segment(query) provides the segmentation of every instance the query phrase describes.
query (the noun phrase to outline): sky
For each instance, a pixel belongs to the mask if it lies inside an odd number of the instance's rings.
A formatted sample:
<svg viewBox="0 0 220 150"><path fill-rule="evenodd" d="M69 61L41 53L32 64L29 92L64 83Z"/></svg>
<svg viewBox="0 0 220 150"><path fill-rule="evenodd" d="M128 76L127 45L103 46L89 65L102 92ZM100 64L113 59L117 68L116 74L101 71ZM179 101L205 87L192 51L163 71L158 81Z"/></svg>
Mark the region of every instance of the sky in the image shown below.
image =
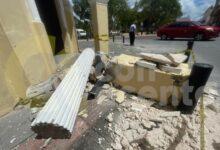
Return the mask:
<svg viewBox="0 0 220 150"><path fill-rule="evenodd" d="M214 5L216 0L180 0L180 4L182 5L182 9L183 15L182 17L187 18L189 18L193 20L197 20L201 19L201 16L202 18L204 12L212 5ZM129 0L129 5L132 6L136 0Z"/></svg>

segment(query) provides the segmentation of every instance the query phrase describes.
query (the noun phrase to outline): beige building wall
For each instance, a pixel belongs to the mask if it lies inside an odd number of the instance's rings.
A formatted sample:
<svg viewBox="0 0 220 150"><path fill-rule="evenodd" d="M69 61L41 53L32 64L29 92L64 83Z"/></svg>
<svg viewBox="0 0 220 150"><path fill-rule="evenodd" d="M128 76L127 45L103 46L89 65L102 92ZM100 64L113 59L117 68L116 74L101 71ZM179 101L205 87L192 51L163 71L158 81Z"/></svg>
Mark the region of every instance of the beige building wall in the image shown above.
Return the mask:
<svg viewBox="0 0 220 150"><path fill-rule="evenodd" d="M17 103L17 98L21 97L25 97L25 91L29 84L25 76L25 74L21 65L11 45L11 44L7 38L6 34L5 34L1 25L0 23L0 80L0 87L1 85L0 92L0 117L5 114L11 111L16 103Z"/></svg>
<svg viewBox="0 0 220 150"><path fill-rule="evenodd" d="M49 76L56 71L56 66L50 42L44 25L40 17L38 10L36 6L35 0L0 0L0 80L0 116L1 116L11 111L16 103L18 102L18 98L24 98L25 96L26 90L29 85L36 84L48 79ZM62 29L64 42L65 52L68 53L78 53L78 43L77 39L74 19L73 17L71 3L67 0L56 0L57 7L57 11L59 15L59 19Z"/></svg>
<svg viewBox="0 0 220 150"><path fill-rule="evenodd" d="M108 8L107 6L108 0L102 0L104 1L98 0L91 0L90 3L92 11L92 22L93 32L95 43L95 49L96 51L100 51L106 54L110 53L109 52L109 37L108 20Z"/></svg>
<svg viewBox="0 0 220 150"><path fill-rule="evenodd" d="M0 0L0 14L1 24L4 31L9 41L11 46L19 61L21 65L30 84L35 84L47 79L55 70L56 68L51 48L48 41L46 32L43 25L38 18L37 23L34 17L38 14L33 14L32 9L33 9L29 0Z"/></svg>

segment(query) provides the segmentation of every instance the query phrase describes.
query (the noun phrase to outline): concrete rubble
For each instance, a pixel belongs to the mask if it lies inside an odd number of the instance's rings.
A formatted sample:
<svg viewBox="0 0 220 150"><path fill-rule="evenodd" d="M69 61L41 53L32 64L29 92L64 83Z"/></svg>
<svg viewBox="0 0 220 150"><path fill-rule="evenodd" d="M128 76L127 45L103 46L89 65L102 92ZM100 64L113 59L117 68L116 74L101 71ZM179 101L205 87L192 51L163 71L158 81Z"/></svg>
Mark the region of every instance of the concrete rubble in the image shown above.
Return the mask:
<svg viewBox="0 0 220 150"><path fill-rule="evenodd" d="M151 63L143 60L141 60L136 63L136 64L145 68L152 69L154 69L152 70L156 69L156 64L155 63Z"/></svg>
<svg viewBox="0 0 220 150"><path fill-rule="evenodd" d="M200 114L199 103L196 109L192 115L182 114L178 111L174 110L168 106L165 108L160 106L152 100L132 95L126 93L124 101L119 106L118 111L109 113L106 120L108 121L108 130L114 140L109 148L109 149L120 150L153 149L184 149L191 150L200 149ZM212 143L207 143L207 148L212 149ZM205 107L213 112L216 112L208 108L210 104L205 104ZM114 88L110 88L109 93L116 90ZM208 98L206 98L205 102L212 101ZM213 132L216 129L212 129Z"/></svg>
<svg viewBox="0 0 220 150"><path fill-rule="evenodd" d="M95 96L93 100L95 100L98 106L101 105L107 101L111 101L115 103L117 110L109 110L109 112L106 116L101 112L99 112L99 117L101 120L104 115L104 121L107 125L103 125L107 130L112 140L108 140L109 144L105 149L114 150L126 150L149 149L184 149L191 150L200 149L200 116L199 103L192 115L181 114L180 112L169 106L163 107L156 102L149 98L145 98L138 95L130 94L118 87L113 87L110 81L111 76L103 75L100 71L96 72L96 67L94 67L90 73L90 79L86 86L84 93L90 93L95 86L93 82L102 82L96 88ZM41 84L32 86L28 89L27 94L28 98L35 98L47 94L51 95L55 90L63 79L68 71L68 68L67 71L60 71L49 79ZM219 96L218 92L209 86L205 91L204 102L206 116L216 117L219 112L219 107L215 102ZM220 143L218 139L219 135L215 134L216 131L220 131L219 126L210 117L207 118L205 131L207 140L207 149L213 149L213 143ZM136 64L149 69L154 69L155 64L150 61L141 60ZM97 128L100 135L97 139L97 143L102 147L106 139L105 135L101 135L103 129ZM47 148L51 141L51 138L47 138L44 142L41 148ZM42 108L33 108L31 113L35 114ZM84 114L84 110L77 115L87 118L88 114ZM13 144L17 139L12 136L9 142ZM108 66L106 64L99 66L102 68Z"/></svg>
<svg viewBox="0 0 220 150"><path fill-rule="evenodd" d="M141 53L140 56L144 59L150 61L151 61L162 64L172 64L172 61L163 55L162 54L158 54L146 53Z"/></svg>
<svg viewBox="0 0 220 150"><path fill-rule="evenodd" d="M187 56L183 54L179 53L181 54L175 54L169 53L168 55L167 53L167 58L168 58L172 61L175 66L177 66L184 62L187 58Z"/></svg>

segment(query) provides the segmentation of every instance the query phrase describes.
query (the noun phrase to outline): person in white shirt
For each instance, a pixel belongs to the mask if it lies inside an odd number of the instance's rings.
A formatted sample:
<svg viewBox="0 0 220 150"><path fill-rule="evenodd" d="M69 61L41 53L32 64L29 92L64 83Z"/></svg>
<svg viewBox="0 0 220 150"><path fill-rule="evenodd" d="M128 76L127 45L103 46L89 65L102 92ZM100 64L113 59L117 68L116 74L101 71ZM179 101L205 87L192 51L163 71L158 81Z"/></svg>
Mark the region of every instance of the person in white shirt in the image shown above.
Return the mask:
<svg viewBox="0 0 220 150"><path fill-rule="evenodd" d="M136 25L134 24L133 23L130 27L129 37L130 39L130 45L133 46L134 44L135 39Z"/></svg>

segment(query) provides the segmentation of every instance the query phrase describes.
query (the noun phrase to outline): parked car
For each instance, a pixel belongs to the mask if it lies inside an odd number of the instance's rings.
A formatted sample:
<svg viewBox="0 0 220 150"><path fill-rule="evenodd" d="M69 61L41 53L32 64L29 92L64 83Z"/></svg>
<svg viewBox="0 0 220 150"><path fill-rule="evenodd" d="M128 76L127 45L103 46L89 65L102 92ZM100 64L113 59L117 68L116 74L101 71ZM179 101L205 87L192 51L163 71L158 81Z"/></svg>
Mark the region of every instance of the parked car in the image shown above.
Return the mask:
<svg viewBox="0 0 220 150"><path fill-rule="evenodd" d="M85 32L83 29L76 29L78 37L79 38L86 38L87 36L86 30Z"/></svg>
<svg viewBox="0 0 220 150"><path fill-rule="evenodd" d="M186 22L177 22L170 24L167 25L160 28L159 29L157 32L157 36L161 38L163 40L165 40L169 38L171 39L178 38L193 38L196 40L207 40L218 37L218 33L214 27L209 26L205 26L198 22L188 21L184 21Z"/></svg>
<svg viewBox="0 0 220 150"><path fill-rule="evenodd" d="M219 35L220 33L220 26L214 26L214 28L218 33Z"/></svg>

